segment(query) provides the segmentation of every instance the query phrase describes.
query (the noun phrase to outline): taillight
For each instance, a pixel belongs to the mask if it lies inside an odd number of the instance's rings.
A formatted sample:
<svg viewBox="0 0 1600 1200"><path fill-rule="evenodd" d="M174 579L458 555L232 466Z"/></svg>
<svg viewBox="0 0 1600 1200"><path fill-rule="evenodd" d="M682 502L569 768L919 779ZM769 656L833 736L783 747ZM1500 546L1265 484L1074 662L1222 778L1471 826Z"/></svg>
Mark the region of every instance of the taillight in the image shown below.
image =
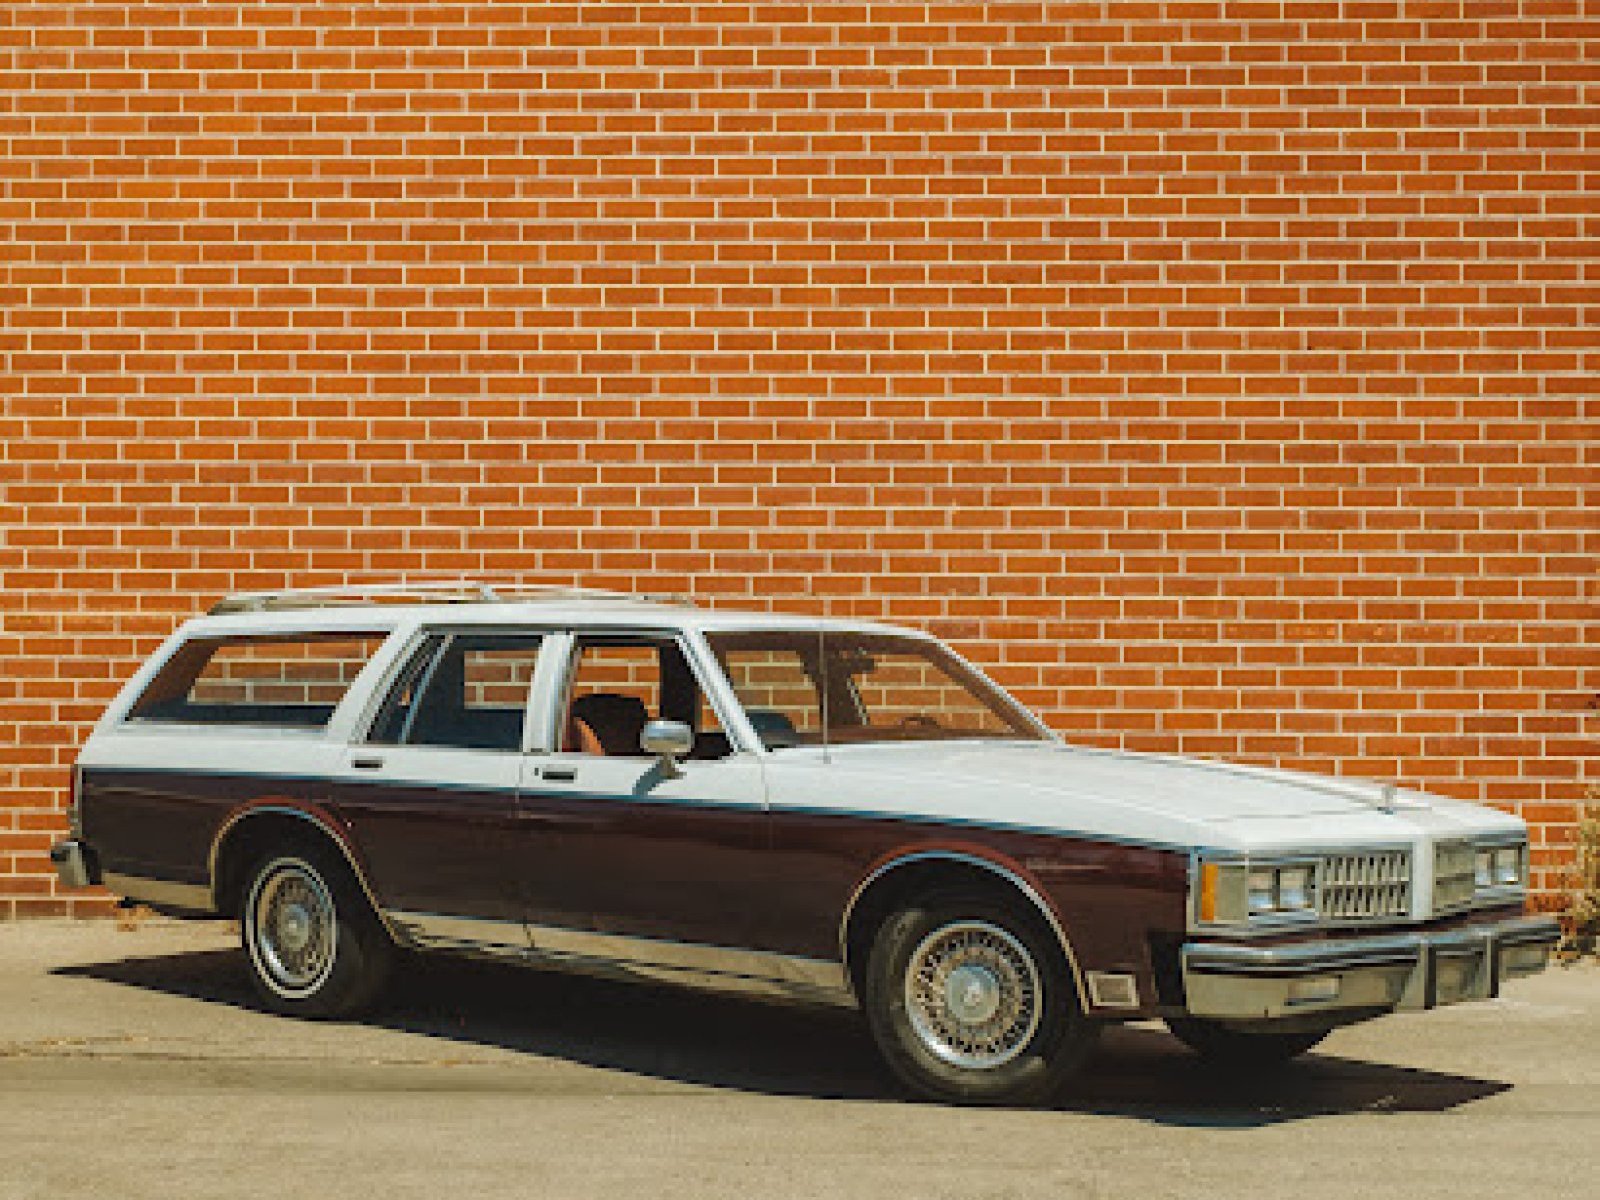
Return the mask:
<svg viewBox="0 0 1600 1200"><path fill-rule="evenodd" d="M71 769L70 778L69 807L69 826L71 837L81 838L83 834L81 806L82 782L82 774L81 767L75 763Z"/></svg>

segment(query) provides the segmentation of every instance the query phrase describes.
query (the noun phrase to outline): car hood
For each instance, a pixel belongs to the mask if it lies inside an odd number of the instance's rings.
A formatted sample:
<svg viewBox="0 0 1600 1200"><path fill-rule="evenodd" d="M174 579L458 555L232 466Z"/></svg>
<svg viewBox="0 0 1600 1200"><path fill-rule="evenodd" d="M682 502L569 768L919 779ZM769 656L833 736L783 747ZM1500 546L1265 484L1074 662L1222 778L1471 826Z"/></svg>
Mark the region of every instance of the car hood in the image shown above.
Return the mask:
<svg viewBox="0 0 1600 1200"><path fill-rule="evenodd" d="M942 743L891 743L779 752L771 761L797 754L840 784L835 797L871 796L873 805L900 814L1122 838L1148 843L1249 848L1263 845L1413 841L1420 836L1517 828L1519 820L1491 810L1377 782L1179 756L1092 749L1061 744L965 741Z"/></svg>

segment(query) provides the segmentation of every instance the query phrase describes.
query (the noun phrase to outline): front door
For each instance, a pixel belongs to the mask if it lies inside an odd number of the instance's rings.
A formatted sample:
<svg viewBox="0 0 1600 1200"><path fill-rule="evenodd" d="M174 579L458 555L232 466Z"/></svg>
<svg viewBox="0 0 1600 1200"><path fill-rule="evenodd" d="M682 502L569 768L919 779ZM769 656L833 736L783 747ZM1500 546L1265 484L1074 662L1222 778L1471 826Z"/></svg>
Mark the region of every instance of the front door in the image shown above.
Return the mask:
<svg viewBox="0 0 1600 1200"><path fill-rule="evenodd" d="M362 850L373 891L391 918L421 945L526 947L520 874L518 789L523 768L528 699L544 638L536 633L433 632L424 638L398 674L363 741L348 748L335 790L337 803Z"/></svg>
<svg viewBox="0 0 1600 1200"><path fill-rule="evenodd" d="M521 795L525 846L553 837L560 853L540 856L541 876L528 898L529 935L536 948L584 950L582 933L618 936L621 942L592 941L596 953L638 957L651 951L626 944L631 939L724 946L746 946L760 908L766 809L762 768L754 754L736 751L700 685L689 651L675 634L578 634L553 712L552 753L529 759ZM683 721L695 731L695 749L674 779L639 745L644 723L657 718Z"/></svg>

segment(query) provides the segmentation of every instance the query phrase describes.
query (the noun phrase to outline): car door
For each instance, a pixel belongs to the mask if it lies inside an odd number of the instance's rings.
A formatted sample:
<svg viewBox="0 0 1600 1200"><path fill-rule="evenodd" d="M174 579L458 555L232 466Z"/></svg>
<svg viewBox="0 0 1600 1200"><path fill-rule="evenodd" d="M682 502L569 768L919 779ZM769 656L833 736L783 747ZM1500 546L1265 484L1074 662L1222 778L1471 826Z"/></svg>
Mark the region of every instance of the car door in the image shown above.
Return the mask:
<svg viewBox="0 0 1600 1200"><path fill-rule="evenodd" d="M362 738L348 749L335 790L337 803L363 853L373 890L392 918L421 944L526 948L520 875L523 863L513 848L521 827L517 799L526 743L528 698L547 639L541 632L458 630L426 633L397 673Z"/></svg>
<svg viewBox="0 0 1600 1200"><path fill-rule="evenodd" d="M722 946L747 946L761 898L766 809L762 769L756 755L731 744L714 706L707 700L691 646L674 632L577 632L571 638L564 671L550 673L548 754L529 759L520 796L524 845L541 868L530 882L527 918L534 947L585 949L567 935L581 931L625 940L595 945L620 957L650 955L650 948L628 947L625 938ZM675 779L638 746L643 723L661 717L683 721L696 731L696 748ZM574 705L599 726L584 737L571 715Z"/></svg>

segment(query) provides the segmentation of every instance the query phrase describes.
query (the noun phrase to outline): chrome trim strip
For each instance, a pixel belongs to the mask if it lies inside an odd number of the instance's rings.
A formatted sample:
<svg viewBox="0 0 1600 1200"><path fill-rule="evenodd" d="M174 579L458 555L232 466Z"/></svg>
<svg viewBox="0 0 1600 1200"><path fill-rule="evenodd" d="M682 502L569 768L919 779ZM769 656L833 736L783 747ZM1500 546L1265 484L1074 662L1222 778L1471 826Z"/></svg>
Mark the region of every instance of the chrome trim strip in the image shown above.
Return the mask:
<svg viewBox="0 0 1600 1200"><path fill-rule="evenodd" d="M706 972L759 979L811 989L835 989L849 991L843 963L791 956L768 951L574 930L533 924L527 928L534 951L545 954L596 957L675 970Z"/></svg>
<svg viewBox="0 0 1600 1200"><path fill-rule="evenodd" d="M535 951L530 956L531 962L573 972L683 986L793 1003L854 1009L856 1000L852 991L842 984L817 987L765 976L750 976L648 963L576 956L547 956Z"/></svg>
<svg viewBox="0 0 1600 1200"><path fill-rule="evenodd" d="M412 944L421 947L453 948L486 946L523 950L532 948L523 922L485 918L475 918L390 909L387 914L395 928L407 935Z"/></svg>
<svg viewBox="0 0 1600 1200"><path fill-rule="evenodd" d="M344 839L319 818L305 810L286 805L266 804L242 809L232 814L222 823L213 839L207 858L208 898L206 909L216 911L217 862L220 850L226 838L233 829L253 817L265 815L287 815L307 821L335 844L367 899L372 909L392 939L400 943L403 939L386 914Z"/></svg>
<svg viewBox="0 0 1600 1200"><path fill-rule="evenodd" d="M1183 948L1184 969L1189 973L1275 977L1317 973L1355 967L1397 964L1414 965L1421 956L1424 939L1416 933L1398 936L1343 942L1322 942L1273 947L1245 947L1226 945L1190 944Z"/></svg>
<svg viewBox="0 0 1600 1200"><path fill-rule="evenodd" d="M1552 945L1559 941L1561 933L1558 917L1546 914L1539 914L1504 922L1492 927L1495 931L1497 939L1502 946L1522 945L1535 943Z"/></svg>
<svg viewBox="0 0 1600 1200"><path fill-rule="evenodd" d="M397 928L418 933L418 944L432 948L512 956L530 965L545 965L578 972L690 985L750 995L850 1007L856 1003L843 964L739 947L729 947L541 925L523 925L507 921L396 910L387 914Z"/></svg>
<svg viewBox="0 0 1600 1200"><path fill-rule="evenodd" d="M120 872L103 871L102 882L109 891L125 899L160 907L169 907L202 912L214 911L211 889L208 885L185 883Z"/></svg>
<svg viewBox="0 0 1600 1200"><path fill-rule="evenodd" d="M846 904L839 928L840 955L847 983L851 980L849 944L850 923L859 900L873 884L894 870L915 862L939 860L958 862L987 870L1008 882L1022 893L1046 919L1067 959L1081 1008L1086 1013L1091 1011L1092 1003L1074 952L1065 932L1051 907L1027 881L1013 871L990 860L960 852L959 851L916 851L882 864L858 884Z"/></svg>

